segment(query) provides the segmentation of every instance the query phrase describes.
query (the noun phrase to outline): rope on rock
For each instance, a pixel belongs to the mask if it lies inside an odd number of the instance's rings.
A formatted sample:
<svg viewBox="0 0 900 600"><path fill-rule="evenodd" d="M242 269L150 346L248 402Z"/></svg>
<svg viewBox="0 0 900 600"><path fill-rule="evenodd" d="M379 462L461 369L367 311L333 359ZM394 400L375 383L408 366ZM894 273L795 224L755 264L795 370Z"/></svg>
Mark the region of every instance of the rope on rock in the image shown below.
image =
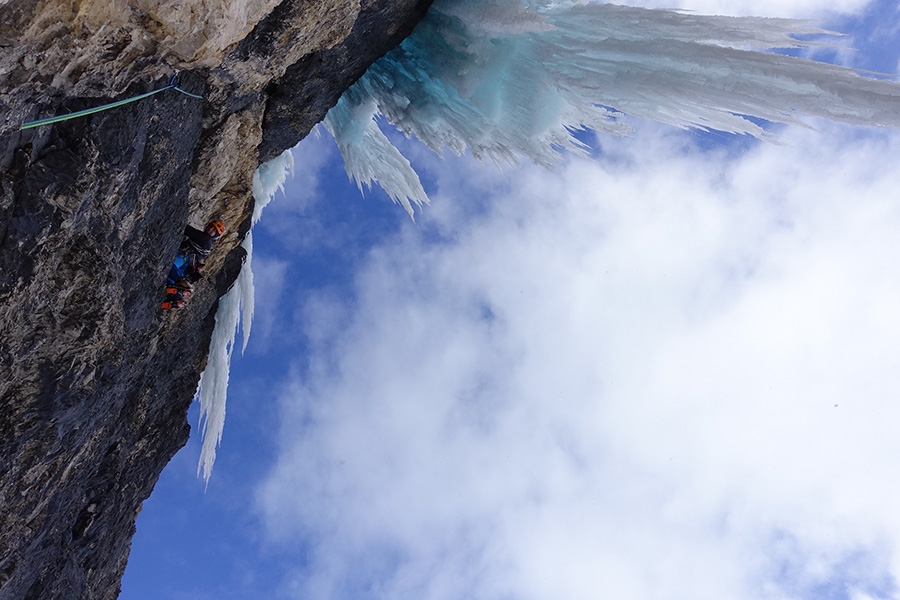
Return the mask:
<svg viewBox="0 0 900 600"><path fill-rule="evenodd" d="M28 122L21 125L20 130L38 127L81 117L118 107L126 104L144 99L158 93L171 89L175 90L192 98L202 99L202 96L190 93L178 87L175 82L177 74L171 78L170 85L163 88L126 99L100 106L71 113Z"/></svg>

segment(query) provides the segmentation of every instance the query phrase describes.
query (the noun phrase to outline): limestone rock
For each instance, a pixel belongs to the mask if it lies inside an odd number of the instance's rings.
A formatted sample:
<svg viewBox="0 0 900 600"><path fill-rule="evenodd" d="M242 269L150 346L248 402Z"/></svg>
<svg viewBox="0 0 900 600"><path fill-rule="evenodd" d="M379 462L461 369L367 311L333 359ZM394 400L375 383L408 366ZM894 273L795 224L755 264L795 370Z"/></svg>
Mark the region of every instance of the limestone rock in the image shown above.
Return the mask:
<svg viewBox="0 0 900 600"><path fill-rule="evenodd" d="M244 256L239 244L250 224L252 173L258 164L300 141L367 66L404 38L423 15L430 0L131 0L0 0L0 287L0 600L52 598L116 598L139 511L166 463L188 439L186 414L205 364L217 301L237 277ZM162 313L163 281L187 223L199 226L216 213L225 215L230 231L217 244L187 309ZM203 96L203 101L169 90L125 106L49 126L19 131L22 122L96 106L166 86L177 71L180 88Z"/></svg>

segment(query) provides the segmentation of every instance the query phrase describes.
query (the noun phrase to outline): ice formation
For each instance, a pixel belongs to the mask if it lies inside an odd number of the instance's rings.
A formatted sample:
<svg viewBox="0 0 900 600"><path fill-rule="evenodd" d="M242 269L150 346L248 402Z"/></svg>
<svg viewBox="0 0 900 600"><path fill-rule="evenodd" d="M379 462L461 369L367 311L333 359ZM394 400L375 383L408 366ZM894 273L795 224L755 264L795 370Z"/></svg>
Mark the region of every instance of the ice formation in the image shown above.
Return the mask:
<svg viewBox="0 0 900 600"><path fill-rule="evenodd" d="M208 361L199 383L198 396L200 404L200 426L202 437L202 447L198 465L198 473L208 483L216 457L216 451L222 437L231 358L239 323L243 334L242 352L246 349L251 329L254 306L254 291L252 267L252 227L242 244L247 252L245 262L233 287L220 299L211 341ZM284 183L288 175L293 173L294 164L292 152L288 151L260 166L254 174L253 193L255 204L252 220L252 225L258 221L266 205L273 199L276 192L284 189Z"/></svg>
<svg viewBox="0 0 900 600"><path fill-rule="evenodd" d="M763 51L767 49L811 46L791 36L826 33L805 22L787 19L709 16L568 0L437 0L412 35L369 69L342 97L326 118L326 128L335 136L349 175L361 186L376 182L412 215L412 205L428 202L427 196L411 166L381 131L374 118L379 114L408 136L414 135L435 152L470 150L475 157L515 163L523 156L540 164L551 164L562 150L584 150L571 131L582 127L619 135L629 129L616 119L620 112L680 127L692 127L767 137L767 131L745 116L778 123L797 123L802 116L818 116L853 124L900 126L900 84L862 76L852 69Z"/></svg>
<svg viewBox="0 0 900 600"><path fill-rule="evenodd" d="M892 81L862 76L852 69L764 51L773 48L798 48L815 44L794 38L828 33L799 20L710 16L572 0L435 0L427 16L403 43L372 66L327 115L325 124L339 146L348 173L361 187L376 182L413 216L413 205L429 202L426 193L410 163L381 131L375 119L379 114L409 137L413 135L439 154L446 148L503 163L516 163L523 157L548 166L557 159L561 150L584 151L572 131L580 128L625 135L629 128L617 119L623 113L684 128L692 127L768 137L766 129L747 117L778 123L798 123L803 116L818 116L854 124L900 127L900 85ZM234 288L221 299L208 364L200 383L201 422L204 438L198 471L209 478L223 427L229 362L241 312L246 347L253 310L252 239L249 233L244 243L249 257ZM254 179L255 221L293 166L289 151L259 168Z"/></svg>

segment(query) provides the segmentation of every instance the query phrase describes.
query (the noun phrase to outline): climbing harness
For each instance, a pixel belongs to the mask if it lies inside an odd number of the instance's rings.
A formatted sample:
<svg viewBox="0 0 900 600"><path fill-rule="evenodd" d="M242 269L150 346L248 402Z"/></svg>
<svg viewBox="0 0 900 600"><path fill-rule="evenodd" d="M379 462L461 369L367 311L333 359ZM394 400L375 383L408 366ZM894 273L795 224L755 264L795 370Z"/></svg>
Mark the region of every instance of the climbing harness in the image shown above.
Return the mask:
<svg viewBox="0 0 900 600"><path fill-rule="evenodd" d="M177 74L172 77L168 86L130 98L108 104L63 115L27 122L21 125L20 130L38 127L81 117L96 113L144 99L158 93L171 89L175 90L192 98L202 99L202 96L197 95L187 92L176 85Z"/></svg>

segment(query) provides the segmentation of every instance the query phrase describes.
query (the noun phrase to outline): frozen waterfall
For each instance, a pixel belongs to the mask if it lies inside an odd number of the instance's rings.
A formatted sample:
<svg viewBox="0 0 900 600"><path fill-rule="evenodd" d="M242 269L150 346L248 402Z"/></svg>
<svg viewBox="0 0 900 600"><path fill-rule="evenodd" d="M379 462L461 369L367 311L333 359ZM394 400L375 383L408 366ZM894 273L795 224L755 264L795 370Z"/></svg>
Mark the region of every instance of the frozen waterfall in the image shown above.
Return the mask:
<svg viewBox="0 0 900 600"><path fill-rule="evenodd" d="M239 324L243 334L242 352L246 347L250 334L254 307L254 290L252 266L252 231L247 233L242 245L248 253L238 277L233 286L219 301L206 367L201 375L197 395L200 405L200 428L202 435L202 447L198 465L198 473L208 483L216 457L216 451L222 437L231 357ZM293 172L294 164L292 152L288 151L262 165L254 172L253 193L255 204L251 221L254 225L261 216L263 210L279 190L283 191L286 177Z"/></svg>
<svg viewBox="0 0 900 600"><path fill-rule="evenodd" d="M325 124L337 141L348 173L361 186L376 182L412 215L414 205L429 201L414 170L378 127L374 117L380 115L408 136L414 135L438 154L447 148L458 154L468 148L476 157L515 164L522 156L544 165L554 162L561 150L584 150L571 131L582 128L621 135L629 130L617 118L619 112L680 127L694 127L768 138L768 132L750 117L776 123L797 123L804 116L818 116L853 124L900 126L900 85L892 81L862 76L852 69L763 51L767 49L812 46L791 36L826 34L806 22L788 19L706 16L673 11L571 1L475 0L437 0L410 38L371 67L328 114Z"/></svg>
<svg viewBox="0 0 900 600"><path fill-rule="evenodd" d="M585 151L573 132L581 128L621 135L630 129L618 119L623 113L671 125L771 137L759 119L773 123L800 123L805 115L864 125L900 127L900 83L864 76L852 69L768 52L771 48L802 48L816 45L792 36L819 37L829 34L805 22L789 19L707 16L669 10L636 8L571 0L436 0L426 17L403 43L372 66L327 115L325 125L336 140L349 174L361 187L376 182L413 216L415 204L428 203L428 196L407 159L391 143L374 120L380 115L408 136L415 136L436 153L471 151L476 158L514 164L524 158L550 166L563 150ZM253 285L249 259L252 239L247 235L248 260L234 289L221 299L207 368L202 377L199 392L204 440L198 469L208 481L224 423L228 366L242 309L245 346L252 314ZM288 153L259 168L254 188L258 212L282 184L292 165Z"/></svg>

